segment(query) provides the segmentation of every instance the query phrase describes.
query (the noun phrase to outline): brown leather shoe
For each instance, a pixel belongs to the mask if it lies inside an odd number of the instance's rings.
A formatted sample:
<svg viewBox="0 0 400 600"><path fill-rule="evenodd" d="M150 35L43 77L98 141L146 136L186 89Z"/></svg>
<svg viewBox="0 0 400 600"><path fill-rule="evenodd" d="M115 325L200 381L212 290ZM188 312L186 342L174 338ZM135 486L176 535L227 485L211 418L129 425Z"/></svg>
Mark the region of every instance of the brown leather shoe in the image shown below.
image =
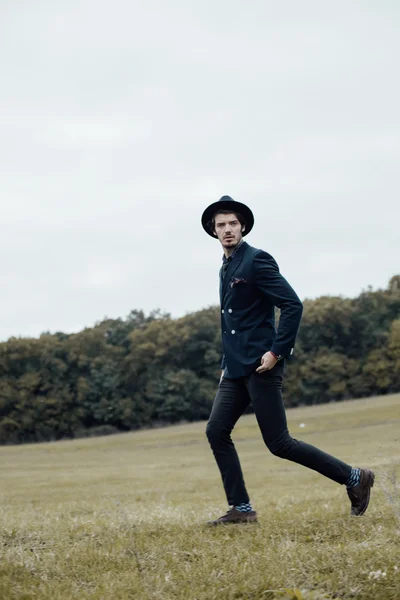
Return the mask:
<svg viewBox="0 0 400 600"><path fill-rule="evenodd" d="M233 507L228 510L226 514L217 519L213 521L209 521L208 525L233 524L240 523L253 522L257 522L257 514L255 511L245 512L239 511Z"/></svg>
<svg viewBox="0 0 400 600"><path fill-rule="evenodd" d="M370 499L371 488L373 487L375 476L373 472L367 469L361 469L360 480L360 484L347 490L347 493L351 502L351 515L356 516L360 516L364 514L367 509Z"/></svg>

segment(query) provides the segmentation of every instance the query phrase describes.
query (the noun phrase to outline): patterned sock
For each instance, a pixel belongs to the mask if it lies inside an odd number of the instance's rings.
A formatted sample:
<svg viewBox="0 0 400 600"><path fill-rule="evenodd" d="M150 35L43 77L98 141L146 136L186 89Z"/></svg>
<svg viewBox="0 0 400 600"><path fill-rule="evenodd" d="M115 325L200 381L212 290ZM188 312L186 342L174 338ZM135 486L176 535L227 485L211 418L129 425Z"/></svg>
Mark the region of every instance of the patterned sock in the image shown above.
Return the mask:
<svg viewBox="0 0 400 600"><path fill-rule="evenodd" d="M361 473L359 468L352 468L351 473L346 483L346 489L350 489L360 484L360 475Z"/></svg>
<svg viewBox="0 0 400 600"><path fill-rule="evenodd" d="M235 505L234 508L239 511L242 512L249 512L254 511L250 502L247 503L242 503L239 505Z"/></svg>

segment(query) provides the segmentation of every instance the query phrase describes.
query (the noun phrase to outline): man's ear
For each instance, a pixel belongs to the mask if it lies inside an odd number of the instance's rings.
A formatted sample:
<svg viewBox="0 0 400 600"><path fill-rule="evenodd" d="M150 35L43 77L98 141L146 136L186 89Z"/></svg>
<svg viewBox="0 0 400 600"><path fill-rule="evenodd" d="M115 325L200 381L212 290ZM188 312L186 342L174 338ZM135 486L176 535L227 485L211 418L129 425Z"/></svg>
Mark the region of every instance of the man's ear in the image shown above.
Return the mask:
<svg viewBox="0 0 400 600"><path fill-rule="evenodd" d="M244 227L243 225L241 230L243 234L244 233L246 229L245 225Z"/></svg>

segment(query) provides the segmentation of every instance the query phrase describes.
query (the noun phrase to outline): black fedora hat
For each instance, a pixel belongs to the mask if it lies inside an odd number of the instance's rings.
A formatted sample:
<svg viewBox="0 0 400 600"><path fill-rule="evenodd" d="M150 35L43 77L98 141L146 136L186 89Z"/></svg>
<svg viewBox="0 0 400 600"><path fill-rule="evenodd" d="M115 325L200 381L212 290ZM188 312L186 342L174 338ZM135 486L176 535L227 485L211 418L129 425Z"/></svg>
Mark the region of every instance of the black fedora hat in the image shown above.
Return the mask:
<svg viewBox="0 0 400 600"><path fill-rule="evenodd" d="M215 238L217 237L213 230L212 221L215 214L220 210L231 210L232 212L241 214L245 221L246 226L242 236L249 234L254 225L254 217L252 212L249 207L242 203L234 200L229 196L222 196L218 201L208 206L203 213L201 220L204 230L211 236Z"/></svg>

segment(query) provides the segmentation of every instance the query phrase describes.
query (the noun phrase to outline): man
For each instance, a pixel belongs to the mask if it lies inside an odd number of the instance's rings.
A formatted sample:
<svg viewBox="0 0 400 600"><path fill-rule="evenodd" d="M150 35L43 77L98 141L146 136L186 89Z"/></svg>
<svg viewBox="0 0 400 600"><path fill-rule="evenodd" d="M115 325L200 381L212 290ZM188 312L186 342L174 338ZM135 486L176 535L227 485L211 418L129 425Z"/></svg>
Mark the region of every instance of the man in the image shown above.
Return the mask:
<svg viewBox="0 0 400 600"><path fill-rule="evenodd" d="M220 241L224 252L220 278L221 323L223 348L222 371L219 387L213 405L206 433L220 471L229 507L228 512L210 524L238 523L258 520L246 489L238 456L231 438L231 433L237 421L251 402L265 443L272 453L310 468L346 487L351 503L351 515L361 516L367 510L375 474L370 470L354 468L310 445L292 438L288 432L285 411L282 399L282 387L285 359L292 354L302 314L302 305L296 293L280 273L274 258L265 251L251 247L243 239L251 230L254 224L253 212L245 205L225 195L219 201L210 205L202 214L202 225L207 233ZM275 306L281 310L278 330L275 329Z"/></svg>

